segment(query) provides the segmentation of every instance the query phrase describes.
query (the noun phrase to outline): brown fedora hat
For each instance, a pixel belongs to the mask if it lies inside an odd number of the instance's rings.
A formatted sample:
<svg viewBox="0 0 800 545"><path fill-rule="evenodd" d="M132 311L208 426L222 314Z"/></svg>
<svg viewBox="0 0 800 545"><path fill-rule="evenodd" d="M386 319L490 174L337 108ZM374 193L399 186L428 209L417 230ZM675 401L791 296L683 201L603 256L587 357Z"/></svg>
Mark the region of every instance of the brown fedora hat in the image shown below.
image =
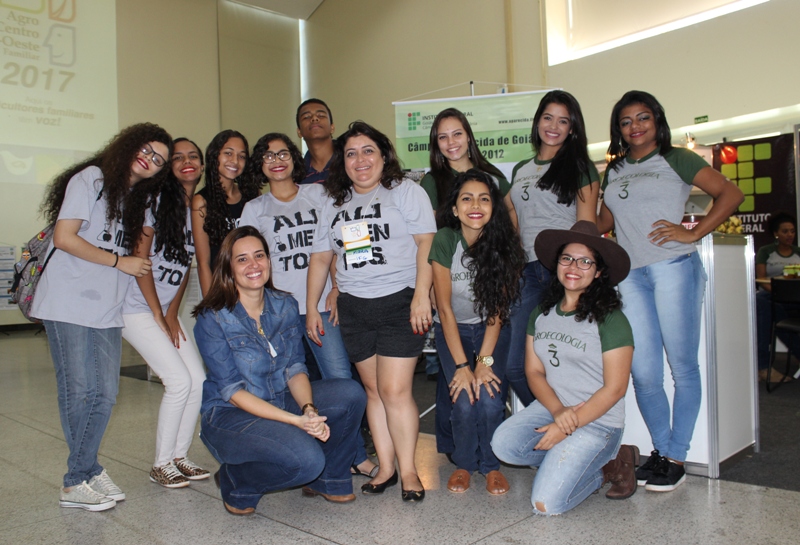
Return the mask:
<svg viewBox="0 0 800 545"><path fill-rule="evenodd" d="M559 249L570 243L579 243L585 245L600 254L608 270L611 285L616 285L627 277L630 269L630 259L626 251L614 241L601 237L594 223L583 220L575 223L570 230L547 229L541 232L535 240L534 248L537 258L551 271L555 270Z"/></svg>

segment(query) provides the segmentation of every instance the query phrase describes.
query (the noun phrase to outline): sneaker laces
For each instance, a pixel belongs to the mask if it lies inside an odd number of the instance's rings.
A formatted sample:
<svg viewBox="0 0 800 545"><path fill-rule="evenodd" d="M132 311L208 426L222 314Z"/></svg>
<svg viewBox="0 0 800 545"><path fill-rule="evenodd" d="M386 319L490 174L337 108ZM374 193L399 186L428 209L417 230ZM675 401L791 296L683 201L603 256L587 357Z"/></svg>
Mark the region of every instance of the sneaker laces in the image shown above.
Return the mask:
<svg viewBox="0 0 800 545"><path fill-rule="evenodd" d="M93 480L107 495L110 493L121 493L121 489L113 482L105 470L100 474L94 477Z"/></svg>
<svg viewBox="0 0 800 545"><path fill-rule="evenodd" d="M107 497L106 495L95 490L89 486L87 482L84 481L78 485L75 485L73 489L67 494L77 493L77 495L83 496L85 499L95 501L99 503Z"/></svg>
<svg viewBox="0 0 800 545"><path fill-rule="evenodd" d="M203 468L192 462L188 458L184 457L177 461L173 462L175 466L179 468L179 469L184 468L189 471L204 471Z"/></svg>
<svg viewBox="0 0 800 545"><path fill-rule="evenodd" d="M663 456L659 456L653 467L652 471L653 475L667 475L669 470L670 464L669 459Z"/></svg>
<svg viewBox="0 0 800 545"><path fill-rule="evenodd" d="M170 463L155 469L160 473L166 477L171 480L176 479L185 479L184 475L180 471L173 462L168 462Z"/></svg>

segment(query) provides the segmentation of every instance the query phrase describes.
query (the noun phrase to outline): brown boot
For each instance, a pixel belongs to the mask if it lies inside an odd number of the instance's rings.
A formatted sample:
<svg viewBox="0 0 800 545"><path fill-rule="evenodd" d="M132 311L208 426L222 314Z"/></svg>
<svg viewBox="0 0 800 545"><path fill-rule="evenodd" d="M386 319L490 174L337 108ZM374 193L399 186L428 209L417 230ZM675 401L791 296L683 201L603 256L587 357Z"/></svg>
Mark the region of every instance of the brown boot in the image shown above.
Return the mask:
<svg viewBox="0 0 800 545"><path fill-rule="evenodd" d="M626 499L633 495L637 488L637 482L635 474L635 467L639 462L639 450L637 446L627 445L621 445L617 457L608 463L602 468L604 480L604 484L609 481L612 485L606 494L606 498L618 500Z"/></svg>

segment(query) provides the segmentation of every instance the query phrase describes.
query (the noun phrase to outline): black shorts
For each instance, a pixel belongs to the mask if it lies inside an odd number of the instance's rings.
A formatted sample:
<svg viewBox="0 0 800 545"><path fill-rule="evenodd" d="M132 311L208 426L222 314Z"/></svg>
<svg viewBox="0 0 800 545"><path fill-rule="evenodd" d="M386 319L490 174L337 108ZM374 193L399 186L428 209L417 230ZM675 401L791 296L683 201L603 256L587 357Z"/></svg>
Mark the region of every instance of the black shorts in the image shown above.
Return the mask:
<svg viewBox="0 0 800 545"><path fill-rule="evenodd" d="M413 333L410 321L410 306L415 292L414 288L406 288L398 292L387 296L370 299L361 298L345 293L340 294L337 303L341 334L351 361L358 362L364 361L374 355L403 358L415 358L420 356L426 336Z"/></svg>

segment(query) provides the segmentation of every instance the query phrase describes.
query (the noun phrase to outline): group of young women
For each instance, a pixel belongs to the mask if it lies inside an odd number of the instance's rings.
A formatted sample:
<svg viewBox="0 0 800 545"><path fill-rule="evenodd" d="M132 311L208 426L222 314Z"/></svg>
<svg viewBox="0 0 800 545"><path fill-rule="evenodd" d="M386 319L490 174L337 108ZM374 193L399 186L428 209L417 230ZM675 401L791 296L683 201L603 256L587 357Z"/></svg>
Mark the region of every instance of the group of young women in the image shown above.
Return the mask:
<svg viewBox="0 0 800 545"><path fill-rule="evenodd" d="M740 190L687 150L672 148L664 111L653 96L636 90L623 96L611 115L612 159L603 181L605 197L598 216L599 175L588 158L581 107L569 93L554 90L542 99L532 126L535 157L514 167L511 183L481 155L465 115L453 108L439 113L431 130L431 173L418 185L405 177L390 139L360 120L336 139L328 180L322 185L299 185L306 171L299 150L286 135L271 132L258 140L251 158L246 138L236 131L221 131L203 153L190 139L175 139L153 124L125 128L102 152L62 174L52 185L42 209L56 225L53 258L38 287L32 314L45 322L57 375L62 425L70 452L60 505L95 510L111 508L125 497L97 461L97 452L117 393L121 337L128 339L165 383L151 481L174 489L211 474L186 458L199 413L202 440L222 466L214 476L230 514L249 515L266 492L304 484L303 494L341 503L353 501L352 474L368 476L361 493L380 494L400 481L402 501L419 502L426 496L414 460L420 420L410 387L427 330L434 328L443 372L437 403L445 449L457 467L446 485L454 493L466 492L475 470L486 476L486 490L495 496L510 490L499 461L539 467L531 498L535 512L554 514L574 507L605 482L613 483L607 497L628 498L639 480L649 490L670 490L679 485L700 401L699 320L705 277L692 243L721 223L740 203ZM620 444L624 422L623 399L630 373L655 449L633 478L638 449ZM178 312L195 252L203 299L194 311L196 348L187 339ZM695 184L716 199L710 212L692 232L679 225L690 186ZM358 427L365 408L379 464L368 459ZM677 386L671 414L663 387L663 348ZM503 422L509 385L527 408ZM317 361L323 381L308 382L303 342ZM614 227L620 245L598 236ZM363 389L351 380L350 361L355 364ZM666 320L679 304L683 321ZM205 188L194 193L205 168Z"/></svg>

